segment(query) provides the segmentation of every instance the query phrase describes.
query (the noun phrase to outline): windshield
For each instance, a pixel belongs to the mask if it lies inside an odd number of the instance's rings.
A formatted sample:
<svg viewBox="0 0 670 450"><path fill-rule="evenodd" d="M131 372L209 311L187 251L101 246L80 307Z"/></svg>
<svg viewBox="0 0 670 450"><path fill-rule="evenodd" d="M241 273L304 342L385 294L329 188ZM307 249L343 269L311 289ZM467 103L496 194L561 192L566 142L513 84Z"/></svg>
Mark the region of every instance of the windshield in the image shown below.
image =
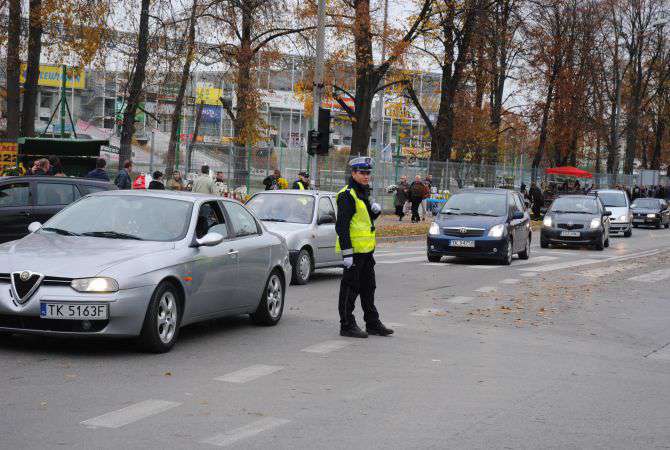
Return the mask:
<svg viewBox="0 0 670 450"><path fill-rule="evenodd" d="M626 194L623 192L599 192L597 194L604 206L609 207L626 207Z"/></svg>
<svg viewBox="0 0 670 450"><path fill-rule="evenodd" d="M160 241L174 241L182 239L186 234L190 222L192 206L190 202L186 201L162 198L137 196L116 196L107 195L86 197L66 208L49 220L39 232L67 235L83 235L103 238Z"/></svg>
<svg viewBox="0 0 670 450"><path fill-rule="evenodd" d="M636 199L634 203L630 206L633 208L659 208L659 201L658 199L644 198L639 198L641 199Z"/></svg>
<svg viewBox="0 0 670 450"><path fill-rule="evenodd" d="M598 214L597 200L592 197L560 197L553 202L550 211L554 213L570 213L593 214Z"/></svg>
<svg viewBox="0 0 670 450"><path fill-rule="evenodd" d="M506 194L481 193L470 192L456 194L450 197L441 210L441 214L460 215L506 216L507 212Z"/></svg>
<svg viewBox="0 0 670 450"><path fill-rule="evenodd" d="M276 194L266 194L260 193L251 198L246 205L251 209L260 220L265 221L310 224L312 221L314 209L314 197L310 195Z"/></svg>

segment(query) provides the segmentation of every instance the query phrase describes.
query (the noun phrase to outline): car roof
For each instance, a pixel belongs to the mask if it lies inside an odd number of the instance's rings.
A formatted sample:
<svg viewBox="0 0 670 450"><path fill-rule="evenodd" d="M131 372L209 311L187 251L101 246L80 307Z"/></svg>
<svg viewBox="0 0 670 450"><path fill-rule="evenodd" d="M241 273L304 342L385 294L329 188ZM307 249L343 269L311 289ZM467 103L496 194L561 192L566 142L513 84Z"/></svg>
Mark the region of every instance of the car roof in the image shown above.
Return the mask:
<svg viewBox="0 0 670 450"><path fill-rule="evenodd" d="M89 195L96 196L131 196L142 197L163 198L167 198L176 200L189 201L195 202L205 200L219 200L238 203L236 200L210 194L195 193L188 191L155 190L154 190L136 189L132 190L114 190L97 192Z"/></svg>
<svg viewBox="0 0 670 450"><path fill-rule="evenodd" d="M597 189L590 192L601 193L614 193L625 194L625 192L617 189Z"/></svg>
<svg viewBox="0 0 670 450"><path fill-rule="evenodd" d="M595 199L595 196L593 195L579 194L564 194L566 195L561 195L557 198L568 198L587 199L585 198L591 199Z"/></svg>
<svg viewBox="0 0 670 450"><path fill-rule="evenodd" d="M32 176L14 176L0 177L0 181L13 181L43 181L47 180L50 182L70 182L75 181L79 183L89 184L94 185L102 185L102 186L111 184L111 182L97 179L78 177L52 176Z"/></svg>
<svg viewBox="0 0 670 450"><path fill-rule="evenodd" d="M508 193L515 193L515 191L509 189L497 188L465 188L457 193L479 193L498 194L500 195Z"/></svg>
<svg viewBox="0 0 670 450"><path fill-rule="evenodd" d="M281 194L302 195L308 195L319 196L317 195L326 196L333 196L337 194L336 192L330 191L309 190L289 189L283 190L276 190L260 191L255 193L254 195L259 194L264 194L277 195Z"/></svg>

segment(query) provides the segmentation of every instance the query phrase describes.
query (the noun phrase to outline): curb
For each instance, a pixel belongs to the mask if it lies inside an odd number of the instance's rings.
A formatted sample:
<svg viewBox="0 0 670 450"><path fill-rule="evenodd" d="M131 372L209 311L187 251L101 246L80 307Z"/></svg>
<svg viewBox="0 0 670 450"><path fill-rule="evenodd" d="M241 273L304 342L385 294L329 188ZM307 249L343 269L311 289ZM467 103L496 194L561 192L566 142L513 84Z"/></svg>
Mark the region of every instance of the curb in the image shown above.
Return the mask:
<svg viewBox="0 0 670 450"><path fill-rule="evenodd" d="M379 242L384 242L382 243L388 242L411 241L421 241L427 239L425 234L420 235L390 236L378 237L375 239Z"/></svg>

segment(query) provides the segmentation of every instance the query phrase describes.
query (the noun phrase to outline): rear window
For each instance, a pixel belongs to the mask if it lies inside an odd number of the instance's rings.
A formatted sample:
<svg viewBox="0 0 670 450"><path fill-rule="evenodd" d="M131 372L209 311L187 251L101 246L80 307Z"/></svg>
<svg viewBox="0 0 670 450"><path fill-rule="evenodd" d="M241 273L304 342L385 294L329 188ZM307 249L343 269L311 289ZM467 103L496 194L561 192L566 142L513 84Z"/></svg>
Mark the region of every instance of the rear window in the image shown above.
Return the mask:
<svg viewBox="0 0 670 450"><path fill-rule="evenodd" d="M644 198L639 198L641 199L636 199L632 205L630 205L634 208L659 208L660 202L658 199Z"/></svg>
<svg viewBox="0 0 670 450"><path fill-rule="evenodd" d="M627 203L626 194L623 192L599 192L597 194L604 206L609 207L626 207Z"/></svg>

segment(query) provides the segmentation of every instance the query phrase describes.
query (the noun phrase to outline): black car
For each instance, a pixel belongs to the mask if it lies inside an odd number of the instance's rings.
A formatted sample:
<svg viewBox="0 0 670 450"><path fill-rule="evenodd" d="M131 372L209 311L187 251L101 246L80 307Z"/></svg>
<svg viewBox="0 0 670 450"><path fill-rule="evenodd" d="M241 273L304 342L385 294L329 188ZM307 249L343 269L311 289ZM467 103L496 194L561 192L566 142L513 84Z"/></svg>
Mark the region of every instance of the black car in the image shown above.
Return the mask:
<svg viewBox="0 0 670 450"><path fill-rule="evenodd" d="M540 242L542 248L547 248L550 244L583 245L590 245L600 251L609 246L609 227L611 212L606 210L598 197L585 195L567 195L556 198L545 215L541 232Z"/></svg>
<svg viewBox="0 0 670 450"><path fill-rule="evenodd" d="M462 191L450 197L430 227L427 239L427 256L429 261L438 262L442 256L453 256L475 258L488 258L495 259L506 265L511 264L513 255L517 253L520 259L528 259L530 255L530 247L532 233L529 214L523 202L521 195L514 191L502 189L473 189Z"/></svg>
<svg viewBox="0 0 670 450"><path fill-rule="evenodd" d="M650 198L638 198L632 203L631 208L633 215L633 226L638 227L642 225L653 226L660 229L661 227L670 228L670 209L668 209L668 204L664 199Z"/></svg>
<svg viewBox="0 0 670 450"><path fill-rule="evenodd" d="M22 238L28 234L28 225L32 222L44 223L67 205L90 193L107 190L116 189L114 183L90 179L47 176L27 176L25 177L0 177L0 243Z"/></svg>

